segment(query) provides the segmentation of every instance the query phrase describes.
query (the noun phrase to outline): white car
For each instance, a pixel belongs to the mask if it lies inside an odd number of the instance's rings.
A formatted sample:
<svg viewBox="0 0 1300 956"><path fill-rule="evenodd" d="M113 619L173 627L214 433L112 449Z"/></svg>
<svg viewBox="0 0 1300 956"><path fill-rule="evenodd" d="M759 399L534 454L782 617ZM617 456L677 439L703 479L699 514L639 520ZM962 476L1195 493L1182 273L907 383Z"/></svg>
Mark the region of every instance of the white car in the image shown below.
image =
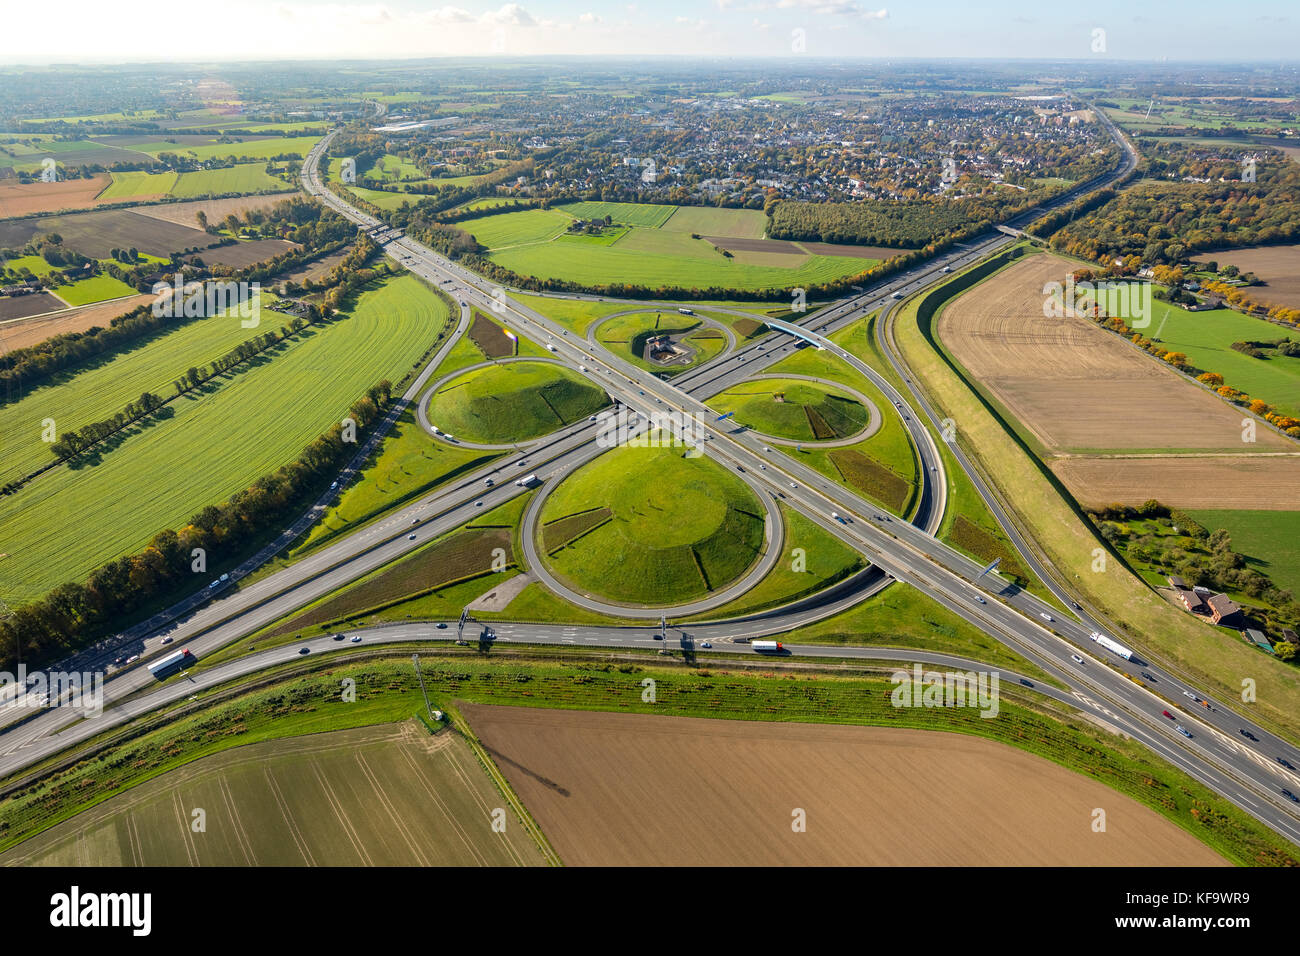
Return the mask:
<svg viewBox="0 0 1300 956"><path fill-rule="evenodd" d="M161 644L166 645L171 643L175 640L173 636L167 636L162 638L160 642Z"/></svg>
<svg viewBox="0 0 1300 956"><path fill-rule="evenodd" d="M362 639L360 635L351 637L351 643L360 643Z"/></svg>
<svg viewBox="0 0 1300 956"><path fill-rule="evenodd" d="M1076 655L1071 655L1073 661L1078 664L1082 665L1084 662L1080 656Z"/></svg>
<svg viewBox="0 0 1300 956"><path fill-rule="evenodd" d="M1049 614L1043 611L1040 615L1045 621L1049 622L1053 622L1054 618Z"/></svg>

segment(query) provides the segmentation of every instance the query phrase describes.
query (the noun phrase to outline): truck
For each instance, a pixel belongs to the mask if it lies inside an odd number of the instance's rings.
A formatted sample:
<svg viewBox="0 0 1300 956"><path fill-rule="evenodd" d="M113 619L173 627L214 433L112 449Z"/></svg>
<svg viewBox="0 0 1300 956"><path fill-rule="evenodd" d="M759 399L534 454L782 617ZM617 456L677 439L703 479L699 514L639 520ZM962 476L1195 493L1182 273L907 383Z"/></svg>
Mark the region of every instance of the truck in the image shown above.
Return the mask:
<svg viewBox="0 0 1300 956"><path fill-rule="evenodd" d="M1126 660L1132 660L1133 652L1104 634L1095 631L1090 634L1090 638L1103 647L1120 657Z"/></svg>
<svg viewBox="0 0 1300 956"><path fill-rule="evenodd" d="M677 311L681 314L686 315L693 315L694 313L691 308L683 307L679 307Z"/></svg>
<svg viewBox="0 0 1300 956"><path fill-rule="evenodd" d="M168 655L149 665L148 670L157 680L162 680L174 673L194 663L196 659L188 648L187 648Z"/></svg>
<svg viewBox="0 0 1300 956"><path fill-rule="evenodd" d="M540 480L535 472L515 481L515 484L522 487L531 487L535 484L540 483Z"/></svg>
<svg viewBox="0 0 1300 956"><path fill-rule="evenodd" d="M765 653L782 653L784 650L782 643L774 641L761 640L751 641L751 646L756 652Z"/></svg>
<svg viewBox="0 0 1300 956"><path fill-rule="evenodd" d="M837 512L833 511L831 513L831 517L836 520L842 524L848 524L847 520Z"/></svg>

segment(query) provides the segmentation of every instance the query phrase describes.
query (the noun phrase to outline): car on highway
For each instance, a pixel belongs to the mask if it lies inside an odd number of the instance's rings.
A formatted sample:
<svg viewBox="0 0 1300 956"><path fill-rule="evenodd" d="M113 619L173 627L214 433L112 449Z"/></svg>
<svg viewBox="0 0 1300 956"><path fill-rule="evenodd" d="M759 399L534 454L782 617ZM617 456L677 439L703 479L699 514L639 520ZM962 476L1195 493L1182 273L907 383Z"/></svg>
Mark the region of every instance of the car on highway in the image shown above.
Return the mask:
<svg viewBox="0 0 1300 956"><path fill-rule="evenodd" d="M946 274L952 272L952 267L944 265L941 271Z"/></svg>
<svg viewBox="0 0 1300 956"><path fill-rule="evenodd" d="M169 635L162 638L160 642L161 644L166 645L171 643L174 641L174 637Z"/></svg>
<svg viewBox="0 0 1300 956"><path fill-rule="evenodd" d="M439 629L446 629L448 625L444 622L438 622L436 626L438 630Z"/></svg>
<svg viewBox="0 0 1300 956"><path fill-rule="evenodd" d="M346 635L342 633L337 633L333 635L333 641L340 642L345 640Z"/></svg>
<svg viewBox="0 0 1300 956"><path fill-rule="evenodd" d="M708 649L712 648L711 642L706 641L701 643L701 647Z"/></svg>
<svg viewBox="0 0 1300 956"><path fill-rule="evenodd" d="M1242 727L1239 731L1240 734L1250 740L1258 743L1258 738L1253 733L1249 731Z"/></svg>
<svg viewBox="0 0 1300 956"><path fill-rule="evenodd" d="M1024 678L1020 678L1019 683L1025 686L1032 688L1035 686L1032 682Z"/></svg>
<svg viewBox="0 0 1300 956"><path fill-rule="evenodd" d="M306 655L310 653L310 649L307 647L303 647L297 652L301 655Z"/></svg>
<svg viewBox="0 0 1300 956"><path fill-rule="evenodd" d="M1171 720L1177 719L1167 710L1163 710L1162 713L1163 716Z"/></svg>
<svg viewBox="0 0 1300 956"><path fill-rule="evenodd" d="M1193 734L1189 732L1186 728L1178 724L1175 729L1178 732L1189 739L1193 739Z"/></svg>
<svg viewBox="0 0 1300 956"><path fill-rule="evenodd" d="M1081 606L1076 600L1071 602L1072 607L1076 610L1082 610Z"/></svg>
<svg viewBox="0 0 1300 956"><path fill-rule="evenodd" d="M484 481L484 485L490 487L494 485L494 479L490 478L486 478Z"/></svg>
<svg viewBox="0 0 1300 956"><path fill-rule="evenodd" d="M358 643L362 641L361 636L357 635L351 638L351 643Z"/></svg>
<svg viewBox="0 0 1300 956"><path fill-rule="evenodd" d="M1082 665L1084 662L1082 658L1078 655L1071 655L1072 660L1076 663Z"/></svg>
<svg viewBox="0 0 1300 956"><path fill-rule="evenodd" d="M789 485L792 489L797 489L797 484L793 482L790 482Z"/></svg>
<svg viewBox="0 0 1300 956"><path fill-rule="evenodd" d="M1202 700L1193 693L1189 691L1184 691L1183 696L1187 697L1198 703Z"/></svg>
<svg viewBox="0 0 1300 956"><path fill-rule="evenodd" d="M1280 756L1276 758L1278 763L1288 769L1292 770L1296 769L1288 760Z"/></svg>
<svg viewBox="0 0 1300 956"><path fill-rule="evenodd" d="M411 524L413 525L417 525L420 523L420 519L417 517L412 519Z"/></svg>
<svg viewBox="0 0 1300 956"><path fill-rule="evenodd" d="M408 540L416 540L416 534L412 533L408 535Z"/></svg>
<svg viewBox="0 0 1300 956"><path fill-rule="evenodd" d="M1300 797L1298 797L1292 792L1288 789L1283 788L1281 792L1284 796L1288 797L1291 801L1295 802L1300 803Z"/></svg>
<svg viewBox="0 0 1300 956"><path fill-rule="evenodd" d="M1141 677L1146 680L1153 683L1158 682L1156 678L1152 675L1145 671L1141 671Z"/></svg>
<svg viewBox="0 0 1300 956"><path fill-rule="evenodd" d="M1053 622L1054 618L1049 614L1045 612L1040 612L1040 617L1048 622Z"/></svg>
<svg viewBox="0 0 1300 956"><path fill-rule="evenodd" d="M982 596L976 595L976 599L978 603L985 604L988 602Z"/></svg>

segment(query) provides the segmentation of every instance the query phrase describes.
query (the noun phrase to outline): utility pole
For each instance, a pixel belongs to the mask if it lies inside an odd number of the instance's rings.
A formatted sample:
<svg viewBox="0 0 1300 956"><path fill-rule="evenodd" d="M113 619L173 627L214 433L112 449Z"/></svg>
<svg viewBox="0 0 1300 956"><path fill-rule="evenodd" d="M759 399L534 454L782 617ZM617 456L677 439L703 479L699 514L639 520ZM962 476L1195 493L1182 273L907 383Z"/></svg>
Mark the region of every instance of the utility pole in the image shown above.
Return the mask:
<svg viewBox="0 0 1300 956"><path fill-rule="evenodd" d="M419 666L419 658L418 653L413 655L413 663L428 715L430 720L434 720L431 706L429 702Z"/></svg>

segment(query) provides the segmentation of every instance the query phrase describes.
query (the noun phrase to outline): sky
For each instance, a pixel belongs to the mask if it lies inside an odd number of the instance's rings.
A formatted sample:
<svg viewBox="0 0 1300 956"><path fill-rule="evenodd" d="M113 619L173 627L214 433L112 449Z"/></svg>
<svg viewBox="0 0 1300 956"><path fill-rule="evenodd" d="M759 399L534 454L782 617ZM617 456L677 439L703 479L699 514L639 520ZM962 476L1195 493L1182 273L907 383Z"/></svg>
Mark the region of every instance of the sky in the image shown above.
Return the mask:
<svg viewBox="0 0 1300 956"><path fill-rule="evenodd" d="M1109 59L1195 61L1296 60L1300 55L1300 8L1291 0L1157 2L1153 0L1095 0L1089 4L1014 0L933 0L895 4L889 0L526 0L508 3L308 0L218 0L211 4L170 0L58 0L54 3L7 0L0 40L0 63L416 58L445 56L670 55L701 57L795 57Z"/></svg>

